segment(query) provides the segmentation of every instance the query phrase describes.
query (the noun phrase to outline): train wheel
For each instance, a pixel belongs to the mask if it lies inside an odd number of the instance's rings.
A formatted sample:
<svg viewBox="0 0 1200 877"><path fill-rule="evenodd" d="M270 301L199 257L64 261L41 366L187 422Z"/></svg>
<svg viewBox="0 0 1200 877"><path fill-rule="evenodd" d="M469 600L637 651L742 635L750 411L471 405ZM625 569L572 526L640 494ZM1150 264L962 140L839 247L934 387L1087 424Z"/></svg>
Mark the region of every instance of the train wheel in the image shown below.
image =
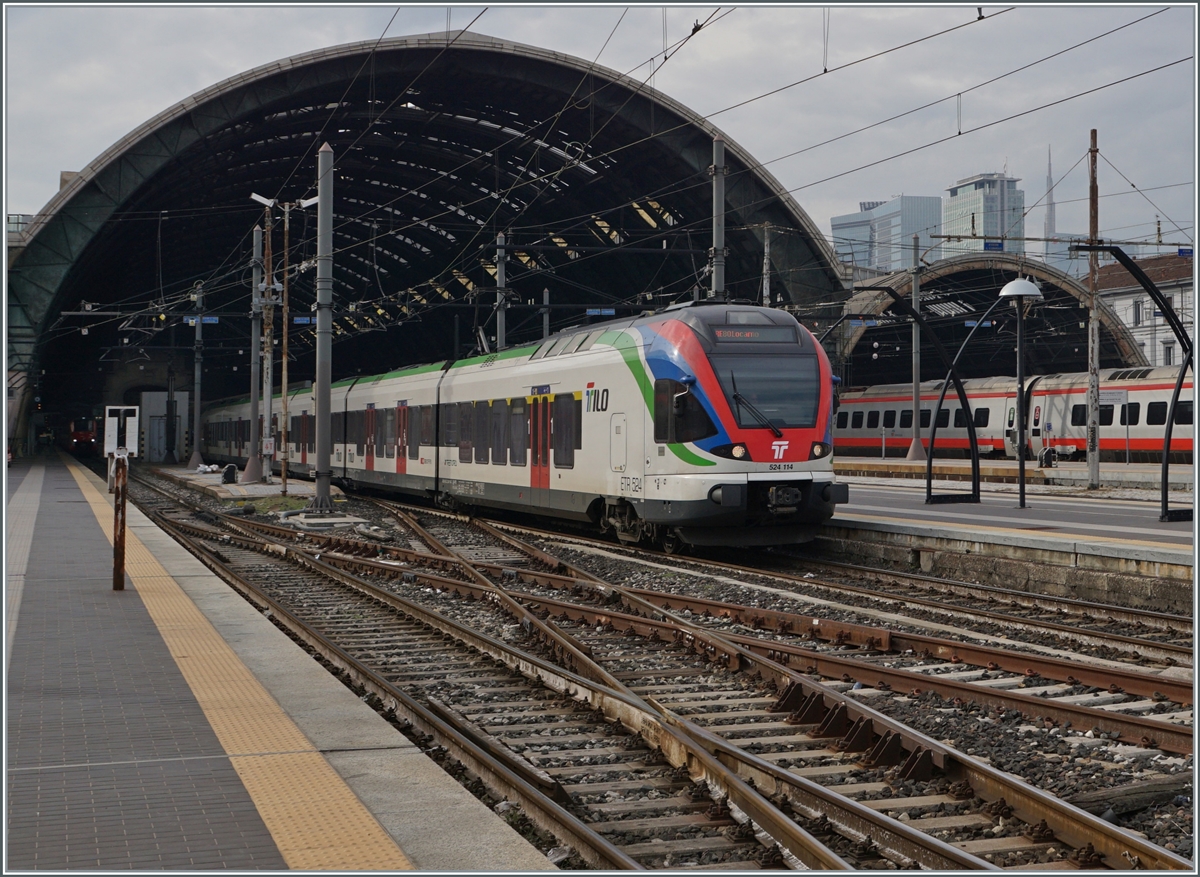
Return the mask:
<svg viewBox="0 0 1200 877"><path fill-rule="evenodd" d="M674 530L665 530L660 539L660 544L665 554L672 555L678 555L686 553L687 547L687 543L682 540Z"/></svg>

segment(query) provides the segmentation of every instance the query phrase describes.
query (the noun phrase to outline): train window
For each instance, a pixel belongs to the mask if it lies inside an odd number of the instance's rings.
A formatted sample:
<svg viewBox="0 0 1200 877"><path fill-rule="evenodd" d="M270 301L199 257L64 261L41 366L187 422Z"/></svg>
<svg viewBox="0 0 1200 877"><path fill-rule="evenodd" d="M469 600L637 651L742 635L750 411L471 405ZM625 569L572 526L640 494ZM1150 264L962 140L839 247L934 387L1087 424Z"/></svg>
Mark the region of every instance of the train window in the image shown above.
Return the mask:
<svg viewBox="0 0 1200 877"><path fill-rule="evenodd" d="M1101 405L1099 409L1099 421L1101 426L1111 426L1114 418L1114 405L1110 404L1105 405Z"/></svg>
<svg viewBox="0 0 1200 877"><path fill-rule="evenodd" d="M443 447L457 447L459 435L458 408L457 404L451 403L444 403L438 406L439 430L439 445Z"/></svg>
<svg viewBox="0 0 1200 877"><path fill-rule="evenodd" d="M544 341L541 345L530 358L532 360L536 360L542 358L547 355L548 351L552 348L555 343L555 339L551 339Z"/></svg>
<svg viewBox="0 0 1200 877"><path fill-rule="evenodd" d="M420 414L420 445L423 446L433 447L435 443L435 411L434 406L430 405L419 406Z"/></svg>
<svg viewBox="0 0 1200 877"><path fill-rule="evenodd" d="M879 428L880 414L879 410L872 410L867 413L867 429L875 429Z"/></svg>
<svg viewBox="0 0 1200 877"><path fill-rule="evenodd" d="M777 428L811 428L815 426L823 385L819 376L816 357L807 355L773 356L738 354L712 354L709 358L730 406L734 412L738 425L743 428L767 429L764 419ZM773 327L782 330L793 331L788 327ZM742 404L738 397L751 404Z"/></svg>
<svg viewBox="0 0 1200 877"><path fill-rule="evenodd" d="M581 431L582 409L582 399L576 399L574 393L562 393L556 395L552 403L551 436L554 468L574 468L575 449L579 446L578 438Z"/></svg>
<svg viewBox="0 0 1200 877"><path fill-rule="evenodd" d="M345 413L341 411L331 413L331 444L343 444L346 442L345 429Z"/></svg>
<svg viewBox="0 0 1200 877"><path fill-rule="evenodd" d="M585 340L581 344L578 349L578 351L584 351L590 349L592 346L608 329L601 328L594 330L586 336Z"/></svg>
<svg viewBox="0 0 1200 877"><path fill-rule="evenodd" d="M303 416L305 420L305 433L308 439L308 451L315 454L315 419L312 414L305 413Z"/></svg>
<svg viewBox="0 0 1200 877"><path fill-rule="evenodd" d="M931 409L923 408L920 413L920 425L922 429L927 428L931 425L932 414Z"/></svg>
<svg viewBox="0 0 1200 877"><path fill-rule="evenodd" d="M474 438L473 431L474 420L472 402L458 403L459 438L458 436L459 462L466 463L472 462L474 456L473 451Z"/></svg>
<svg viewBox="0 0 1200 877"><path fill-rule="evenodd" d="M1081 404L1072 405L1071 416L1071 426L1087 426L1087 417L1086 406Z"/></svg>
<svg viewBox="0 0 1200 877"><path fill-rule="evenodd" d="M851 420L851 429L861 429L863 425L864 412L860 411L854 411Z"/></svg>
<svg viewBox="0 0 1200 877"><path fill-rule="evenodd" d="M478 464L487 464L489 460L490 437L489 432L489 416L490 410L489 403L485 400L474 403L472 415L473 419L474 462Z"/></svg>
<svg viewBox="0 0 1200 877"><path fill-rule="evenodd" d="M507 465L509 450L508 430L509 420L509 412L507 400L494 400L491 404L490 437L492 464L502 466Z"/></svg>
<svg viewBox="0 0 1200 877"><path fill-rule="evenodd" d="M529 416L527 402L523 399L513 399L509 408L509 419L510 463L515 466L527 466L527 453L529 434Z"/></svg>
<svg viewBox="0 0 1200 877"><path fill-rule="evenodd" d="M964 410L961 408L956 408L954 411L954 427L964 429L966 428L966 418Z"/></svg>
<svg viewBox="0 0 1200 877"><path fill-rule="evenodd" d="M978 428L987 427L989 422L990 409L985 407L974 410L974 425Z"/></svg>
<svg viewBox="0 0 1200 877"><path fill-rule="evenodd" d="M1174 423L1177 425L1191 425L1193 422L1193 400L1178 400L1174 414Z"/></svg>
<svg viewBox="0 0 1200 877"><path fill-rule="evenodd" d="M837 415L836 427L839 429L845 429L847 425L849 413L846 411L840 411Z"/></svg>
<svg viewBox="0 0 1200 877"><path fill-rule="evenodd" d="M388 408L385 412L384 457L391 458L395 456L395 448L397 441L398 411L394 408Z"/></svg>
<svg viewBox="0 0 1200 877"><path fill-rule="evenodd" d="M574 336L572 343L565 348L562 352L567 353L572 353L578 350L587 339L588 335L586 333Z"/></svg>
<svg viewBox="0 0 1200 877"><path fill-rule="evenodd" d="M698 398L682 383L669 379L659 379L654 384L654 439L658 443L694 442L717 434L717 430Z"/></svg>
<svg viewBox="0 0 1200 877"><path fill-rule="evenodd" d="M913 422L913 414L911 408L907 409L902 409L900 412L900 429L911 429Z"/></svg>
<svg viewBox="0 0 1200 877"><path fill-rule="evenodd" d="M944 428L948 427L950 413L949 409L941 408L938 413L937 422L937 428ZM923 426L928 425L923 422ZM926 419L923 415L922 420ZM933 417L931 413L929 417Z"/></svg>
<svg viewBox="0 0 1200 877"><path fill-rule="evenodd" d="M1135 402L1122 405L1120 411L1120 424L1125 426L1128 415L1128 425L1138 425L1140 412L1140 403Z"/></svg>
<svg viewBox="0 0 1200 877"><path fill-rule="evenodd" d="M1167 415L1167 402L1150 402L1147 407L1147 419L1146 423L1149 425L1162 425L1166 423Z"/></svg>
<svg viewBox="0 0 1200 877"><path fill-rule="evenodd" d="M896 411L891 409L890 409L883 412L883 427L886 429L893 429L896 425Z"/></svg>
<svg viewBox="0 0 1200 877"><path fill-rule="evenodd" d="M360 410L349 413L349 424L350 430L349 441L355 444L356 448L356 454L361 458L365 453L364 446L366 439L366 410Z"/></svg>

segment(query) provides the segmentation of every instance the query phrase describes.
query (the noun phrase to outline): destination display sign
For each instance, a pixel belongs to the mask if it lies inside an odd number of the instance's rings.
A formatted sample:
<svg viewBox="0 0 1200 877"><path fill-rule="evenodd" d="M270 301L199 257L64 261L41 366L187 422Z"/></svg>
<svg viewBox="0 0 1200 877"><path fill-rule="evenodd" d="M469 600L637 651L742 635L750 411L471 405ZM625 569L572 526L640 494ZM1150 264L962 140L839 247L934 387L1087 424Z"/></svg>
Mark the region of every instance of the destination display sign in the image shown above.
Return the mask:
<svg viewBox="0 0 1200 877"><path fill-rule="evenodd" d="M717 342L794 342L795 338L794 330L788 326L775 326L731 326L713 327Z"/></svg>

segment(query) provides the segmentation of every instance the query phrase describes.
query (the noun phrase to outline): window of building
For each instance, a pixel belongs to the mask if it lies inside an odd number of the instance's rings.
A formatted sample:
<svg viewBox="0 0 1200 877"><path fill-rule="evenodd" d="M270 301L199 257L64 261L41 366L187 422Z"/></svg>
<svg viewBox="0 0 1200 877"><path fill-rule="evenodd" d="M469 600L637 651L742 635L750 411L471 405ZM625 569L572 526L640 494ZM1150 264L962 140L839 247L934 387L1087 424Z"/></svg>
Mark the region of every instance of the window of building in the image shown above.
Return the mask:
<svg viewBox="0 0 1200 877"><path fill-rule="evenodd" d="M1142 325L1143 319L1143 301L1139 299L1133 302L1132 315L1132 322L1133 326L1138 326Z"/></svg>
<svg viewBox="0 0 1200 877"><path fill-rule="evenodd" d="M1166 366L1173 365L1174 361L1174 351L1175 347L1174 343L1163 343L1162 365Z"/></svg>
<svg viewBox="0 0 1200 877"><path fill-rule="evenodd" d="M879 428L880 414L879 410L873 410L868 412L867 417L867 428L873 430Z"/></svg>
<svg viewBox="0 0 1200 877"><path fill-rule="evenodd" d="M896 410L886 410L883 414L883 425L885 429L893 429L896 425Z"/></svg>

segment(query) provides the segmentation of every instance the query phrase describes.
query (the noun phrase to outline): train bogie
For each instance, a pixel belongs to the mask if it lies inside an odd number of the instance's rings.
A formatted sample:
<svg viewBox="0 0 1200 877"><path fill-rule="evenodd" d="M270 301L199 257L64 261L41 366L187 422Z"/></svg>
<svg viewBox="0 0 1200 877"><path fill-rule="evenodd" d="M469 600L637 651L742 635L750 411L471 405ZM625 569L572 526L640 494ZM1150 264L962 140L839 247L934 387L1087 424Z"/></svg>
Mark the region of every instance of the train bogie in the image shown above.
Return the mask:
<svg viewBox="0 0 1200 877"><path fill-rule="evenodd" d="M709 305L570 330L534 345L335 384L331 392L334 474L347 481L433 497L444 505L506 508L594 523L628 541L651 539L667 544L776 544L809 540L847 494L844 486L833 483L830 423L832 380L827 359L811 335L787 313L748 306ZM247 403L210 409L205 416L207 438L245 436L243 444L208 445L205 451L235 458L248 441ZM310 390L290 395L289 459L307 467L313 450Z"/></svg>

